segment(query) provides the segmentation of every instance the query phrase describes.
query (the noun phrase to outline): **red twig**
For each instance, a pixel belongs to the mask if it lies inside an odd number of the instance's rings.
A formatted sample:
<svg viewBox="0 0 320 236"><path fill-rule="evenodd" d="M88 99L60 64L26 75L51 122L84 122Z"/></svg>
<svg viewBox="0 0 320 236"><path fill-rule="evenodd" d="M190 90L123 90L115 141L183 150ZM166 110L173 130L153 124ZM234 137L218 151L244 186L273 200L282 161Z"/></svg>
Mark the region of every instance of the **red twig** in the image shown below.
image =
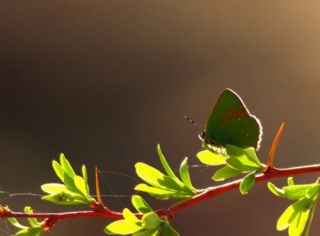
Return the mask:
<svg viewBox="0 0 320 236"><path fill-rule="evenodd" d="M172 216L183 209L191 206L201 202L208 199L212 198L218 195L238 188L242 180L243 179L239 179L222 185L220 185L205 189L197 194L192 198L174 206L167 209L163 209L158 211L159 215L166 214L170 213ZM301 174L320 172L320 164L315 165L311 165L280 169L276 168L270 168L268 172L261 174L256 175L256 182L263 182L273 178L277 178L293 176Z"/></svg>
<svg viewBox="0 0 320 236"><path fill-rule="evenodd" d="M115 219L122 219L123 217L121 212L116 212L111 210L107 208L101 209L98 211L94 210L84 211L69 212L55 213L38 213L28 214L21 212L15 212L3 207L0 210L0 216L6 218L14 217L19 218L40 218L53 219L57 221L69 218L82 218L95 217ZM242 179L240 179L228 183L201 190L200 189L194 197L174 206L165 209L161 209L156 212L163 217L171 217L180 211L188 207L192 206L205 200L210 199L218 195L238 188ZM301 174L313 173L320 172L320 164L315 165L311 165L280 169L276 168L270 168L268 172L256 175L256 182L262 182L266 181L270 179L284 177L293 176ZM137 214L138 216L141 214Z"/></svg>

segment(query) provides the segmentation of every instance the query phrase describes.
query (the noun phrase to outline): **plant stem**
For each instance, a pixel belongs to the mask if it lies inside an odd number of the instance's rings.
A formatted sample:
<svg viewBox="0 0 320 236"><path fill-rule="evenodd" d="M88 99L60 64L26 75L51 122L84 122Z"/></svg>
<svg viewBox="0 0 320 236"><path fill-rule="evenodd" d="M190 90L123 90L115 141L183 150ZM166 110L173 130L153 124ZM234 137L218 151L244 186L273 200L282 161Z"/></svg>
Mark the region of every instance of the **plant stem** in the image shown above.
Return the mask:
<svg viewBox="0 0 320 236"><path fill-rule="evenodd" d="M198 192L194 197L174 206L167 209L163 209L158 211L159 215L165 214L166 212L170 212L172 216L185 208L189 207L205 200L210 199L218 195L238 188L242 180L241 178L237 180L220 185L211 187ZM277 178L293 176L301 174L313 173L320 172L320 164L315 165L311 165L286 168L271 168L265 173L256 175L256 182L262 182L266 181L270 179Z"/></svg>
<svg viewBox="0 0 320 236"><path fill-rule="evenodd" d="M123 217L122 213L110 210L106 207L102 209L100 208L97 210L94 209L86 211L78 211L55 213L39 213L27 214L22 212L18 212L12 211L4 207L0 207L0 216L4 218L16 217L17 218L39 218L52 219L56 220L55 222L65 219L72 218L83 218L94 217L114 219L122 219ZM211 187L198 191L195 196L183 202L165 209L161 209L156 211L159 216L171 218L172 216L186 208L194 205L201 202L212 198L218 195L238 188L242 180L243 179L232 181L225 184L220 185ZM320 164L315 165L310 165L287 168L279 169L281 168L270 168L267 172L260 174L256 175L256 182L264 182L270 179L277 178L293 176L301 174L313 173L320 172ZM136 214L137 216L141 216L141 214Z"/></svg>

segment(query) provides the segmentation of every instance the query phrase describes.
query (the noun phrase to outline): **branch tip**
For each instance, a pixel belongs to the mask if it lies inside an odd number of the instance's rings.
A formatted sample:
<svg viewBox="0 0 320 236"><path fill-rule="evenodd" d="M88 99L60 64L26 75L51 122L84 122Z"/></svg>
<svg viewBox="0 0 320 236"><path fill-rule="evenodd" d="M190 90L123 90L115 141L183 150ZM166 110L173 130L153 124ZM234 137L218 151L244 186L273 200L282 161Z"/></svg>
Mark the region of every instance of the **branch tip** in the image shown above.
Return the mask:
<svg viewBox="0 0 320 236"><path fill-rule="evenodd" d="M96 192L98 203L99 205L103 206L103 201L101 196L100 187L99 174L99 170L97 166L95 168L95 178L96 188Z"/></svg>
<svg viewBox="0 0 320 236"><path fill-rule="evenodd" d="M284 129L285 124L286 123L282 122L276 134L270 149L268 158L267 169L269 169L273 168L274 164L274 162L275 152L280 139Z"/></svg>

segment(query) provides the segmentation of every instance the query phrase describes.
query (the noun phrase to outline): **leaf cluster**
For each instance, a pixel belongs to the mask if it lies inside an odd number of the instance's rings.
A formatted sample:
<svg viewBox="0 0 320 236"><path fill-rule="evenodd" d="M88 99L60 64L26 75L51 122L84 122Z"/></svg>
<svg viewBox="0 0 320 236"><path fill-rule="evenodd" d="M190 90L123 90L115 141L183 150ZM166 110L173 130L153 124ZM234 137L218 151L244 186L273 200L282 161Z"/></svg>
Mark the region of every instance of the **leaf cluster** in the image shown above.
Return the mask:
<svg viewBox="0 0 320 236"><path fill-rule="evenodd" d="M197 155L200 162L207 165L216 166L222 165L224 166L215 171L214 175L211 177L215 181L223 181L240 175L245 174L245 176L242 181L239 189L242 194L247 194L254 184L255 180L255 175L263 169L264 165L259 160L253 147L245 148L245 149L232 145L226 145L225 149L218 149L211 147L206 146L207 149L200 151Z"/></svg>
<svg viewBox="0 0 320 236"><path fill-rule="evenodd" d="M28 223L29 225L27 226L22 224L15 218L8 218L8 221L16 228L20 230L18 231L17 231L15 235L20 236L39 236L44 232L47 230L45 226L45 221L41 222L37 222L39 221L35 218L27 218ZM24 213L28 214L32 214L33 212L32 208L30 206L26 206L24 209Z"/></svg>
<svg viewBox="0 0 320 236"><path fill-rule="evenodd" d="M41 199L57 204L64 205L89 205L94 202L94 198L91 197L88 182L88 178L86 166L82 164L82 176L76 174L69 162L65 157L64 154L60 154L60 163L54 160L52 163L52 166L57 176L61 181L63 183L52 183L42 184L41 189L48 194Z"/></svg>
<svg viewBox="0 0 320 236"><path fill-rule="evenodd" d="M307 231L306 234L308 236L314 212L320 191L320 185L318 180L314 183L309 184L299 185L294 184L293 178L291 176L288 180L288 186L281 188L276 187L275 185L270 182L268 183L268 187L271 192L275 195L279 197L285 198L294 202L288 206L284 212L282 213L277 222L277 230L282 231L288 229L289 236L297 236L302 235L305 230Z"/></svg>
<svg viewBox="0 0 320 236"><path fill-rule="evenodd" d="M180 178L178 178L169 165L161 149L159 144L157 147L157 152L161 163L166 173L166 174L147 164L139 162L135 165L136 173L145 183L138 184L134 189L138 191L145 192L158 199L164 200L171 199L184 199L191 198L195 194L196 190L193 186L190 177L188 163L186 157L181 163L179 172Z"/></svg>
<svg viewBox="0 0 320 236"><path fill-rule="evenodd" d="M128 209L126 207L123 211L123 215L124 219L113 222L105 228L104 232L111 235L123 235L144 236L157 236L161 235L168 236L179 236L179 233L173 229L169 222L165 220L160 218L152 209L142 197L138 195L134 195L132 198L132 203L136 210L141 214L140 219Z"/></svg>

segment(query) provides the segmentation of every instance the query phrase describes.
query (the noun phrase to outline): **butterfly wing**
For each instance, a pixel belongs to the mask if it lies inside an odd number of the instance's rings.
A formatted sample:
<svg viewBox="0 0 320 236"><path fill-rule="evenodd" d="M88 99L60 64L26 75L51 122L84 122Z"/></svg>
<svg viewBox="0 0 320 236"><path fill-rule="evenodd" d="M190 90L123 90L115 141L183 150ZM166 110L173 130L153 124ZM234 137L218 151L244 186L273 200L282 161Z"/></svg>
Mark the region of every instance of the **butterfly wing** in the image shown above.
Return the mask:
<svg viewBox="0 0 320 236"><path fill-rule="evenodd" d="M226 89L219 97L213 110L208 119L205 130L205 141L206 143L222 145L231 144L244 148L252 146L259 149L261 139L262 131L261 125L259 121L255 116L251 115L239 96L235 92L230 89Z"/></svg>
<svg viewBox="0 0 320 236"><path fill-rule="evenodd" d="M255 117L249 117L243 117L228 121L216 127L213 139L218 141L222 145L228 144L232 144L241 148L254 147L257 151L260 146L261 134L261 128Z"/></svg>

